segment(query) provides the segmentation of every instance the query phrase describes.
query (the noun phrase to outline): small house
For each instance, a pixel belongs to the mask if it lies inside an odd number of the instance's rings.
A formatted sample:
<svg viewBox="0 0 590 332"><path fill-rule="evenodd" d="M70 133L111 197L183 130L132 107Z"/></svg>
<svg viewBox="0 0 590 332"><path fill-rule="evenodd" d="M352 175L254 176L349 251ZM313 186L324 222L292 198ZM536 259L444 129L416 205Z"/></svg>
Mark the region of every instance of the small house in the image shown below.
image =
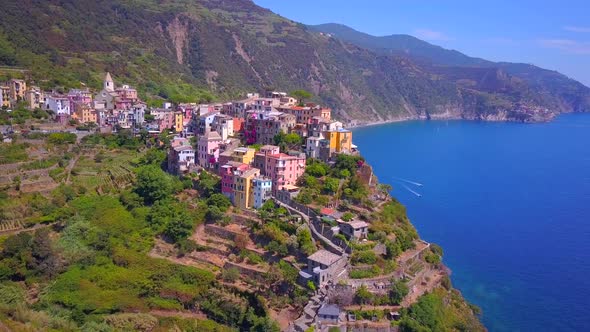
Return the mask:
<svg viewBox="0 0 590 332"><path fill-rule="evenodd" d="M324 304L319 308L318 313L318 319L320 323L338 323L339 321L340 313L340 309L337 305L333 304Z"/></svg>
<svg viewBox="0 0 590 332"><path fill-rule="evenodd" d="M358 220L353 220L349 222L345 222L341 221L339 225L341 231L349 240L354 239L359 240L367 238L368 234L368 225L366 222Z"/></svg>

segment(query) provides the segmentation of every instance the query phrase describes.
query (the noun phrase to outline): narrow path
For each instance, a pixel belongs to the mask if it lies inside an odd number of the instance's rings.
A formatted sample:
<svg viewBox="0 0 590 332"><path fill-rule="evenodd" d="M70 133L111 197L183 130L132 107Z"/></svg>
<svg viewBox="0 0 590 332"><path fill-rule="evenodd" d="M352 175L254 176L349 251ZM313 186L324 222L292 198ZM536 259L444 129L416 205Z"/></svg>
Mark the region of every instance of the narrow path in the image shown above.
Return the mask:
<svg viewBox="0 0 590 332"><path fill-rule="evenodd" d="M329 246L341 254L344 254L345 250L339 246L335 244L329 239L322 235L315 227L313 223L310 219L309 215L275 199L275 201L281 206L287 208L291 212L296 214L301 215L306 222L315 238L321 242Z"/></svg>
<svg viewBox="0 0 590 332"><path fill-rule="evenodd" d="M80 154L78 154L75 158L71 160L66 168L67 176L65 183L67 184L71 184L70 183L71 172L75 165L79 159L80 158Z"/></svg>
<svg viewBox="0 0 590 332"><path fill-rule="evenodd" d="M3 231L0 231L0 235L15 235L24 232L28 232L35 231L35 230L51 226L52 226L57 223L55 222L48 224L37 224L32 227L28 228L15 229Z"/></svg>

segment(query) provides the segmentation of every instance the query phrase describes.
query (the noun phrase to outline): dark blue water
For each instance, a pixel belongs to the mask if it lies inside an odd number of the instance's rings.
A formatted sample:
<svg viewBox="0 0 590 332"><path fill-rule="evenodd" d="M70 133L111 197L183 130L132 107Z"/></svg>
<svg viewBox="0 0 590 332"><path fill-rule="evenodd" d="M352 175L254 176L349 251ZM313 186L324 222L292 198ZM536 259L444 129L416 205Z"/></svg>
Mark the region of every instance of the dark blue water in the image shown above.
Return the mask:
<svg viewBox="0 0 590 332"><path fill-rule="evenodd" d="M552 123L540 124L486 123L459 121L410 122L355 129L354 140L364 157L372 164L379 179L394 186L392 194L407 206L408 213L422 238L442 245L445 251L444 261L452 270L452 281L468 300L483 309L483 322L490 331L590 331L590 115L564 115ZM394 179L394 177L408 179L425 185L420 187ZM403 184L424 196L418 197L405 189Z"/></svg>

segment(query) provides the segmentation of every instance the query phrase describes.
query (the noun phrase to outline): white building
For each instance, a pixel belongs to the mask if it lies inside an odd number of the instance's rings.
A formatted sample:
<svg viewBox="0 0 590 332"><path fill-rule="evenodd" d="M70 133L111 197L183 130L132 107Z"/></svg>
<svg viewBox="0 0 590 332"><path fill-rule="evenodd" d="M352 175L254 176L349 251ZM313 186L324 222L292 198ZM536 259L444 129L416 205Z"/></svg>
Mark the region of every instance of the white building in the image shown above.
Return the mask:
<svg viewBox="0 0 590 332"><path fill-rule="evenodd" d="M258 176L252 180L253 192L254 199L253 208L257 209L261 208L264 203L271 197L272 193L272 183L271 179L263 176Z"/></svg>
<svg viewBox="0 0 590 332"><path fill-rule="evenodd" d="M216 114L211 125L211 129L219 133L223 140L227 140L229 136L234 136L234 132L233 119L231 116L221 115L223 114Z"/></svg>
<svg viewBox="0 0 590 332"><path fill-rule="evenodd" d="M70 108L70 103L68 98L64 96L48 95L45 100L45 109L53 111L56 115L60 116L67 115L71 115Z"/></svg>
<svg viewBox="0 0 590 332"><path fill-rule="evenodd" d="M320 142L325 139L324 138L322 134L318 137L316 136L308 137L306 141L306 154L308 158L312 158L319 159L320 157Z"/></svg>

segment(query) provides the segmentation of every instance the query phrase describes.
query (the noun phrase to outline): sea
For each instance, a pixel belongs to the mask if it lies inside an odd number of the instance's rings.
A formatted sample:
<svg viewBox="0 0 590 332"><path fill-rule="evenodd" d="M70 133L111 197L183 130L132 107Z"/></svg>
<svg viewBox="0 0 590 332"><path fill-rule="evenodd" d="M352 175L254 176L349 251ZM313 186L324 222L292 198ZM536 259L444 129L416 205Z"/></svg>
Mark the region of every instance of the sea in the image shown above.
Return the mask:
<svg viewBox="0 0 590 332"><path fill-rule="evenodd" d="M452 270L451 281L467 300L483 309L482 322L491 331L590 331L590 114L568 114L556 118L553 122L534 124L461 121L416 121L387 124L354 129L353 140L374 170L380 181L393 185L392 195L405 205L409 216L422 238L441 245L444 250L444 263Z"/></svg>

